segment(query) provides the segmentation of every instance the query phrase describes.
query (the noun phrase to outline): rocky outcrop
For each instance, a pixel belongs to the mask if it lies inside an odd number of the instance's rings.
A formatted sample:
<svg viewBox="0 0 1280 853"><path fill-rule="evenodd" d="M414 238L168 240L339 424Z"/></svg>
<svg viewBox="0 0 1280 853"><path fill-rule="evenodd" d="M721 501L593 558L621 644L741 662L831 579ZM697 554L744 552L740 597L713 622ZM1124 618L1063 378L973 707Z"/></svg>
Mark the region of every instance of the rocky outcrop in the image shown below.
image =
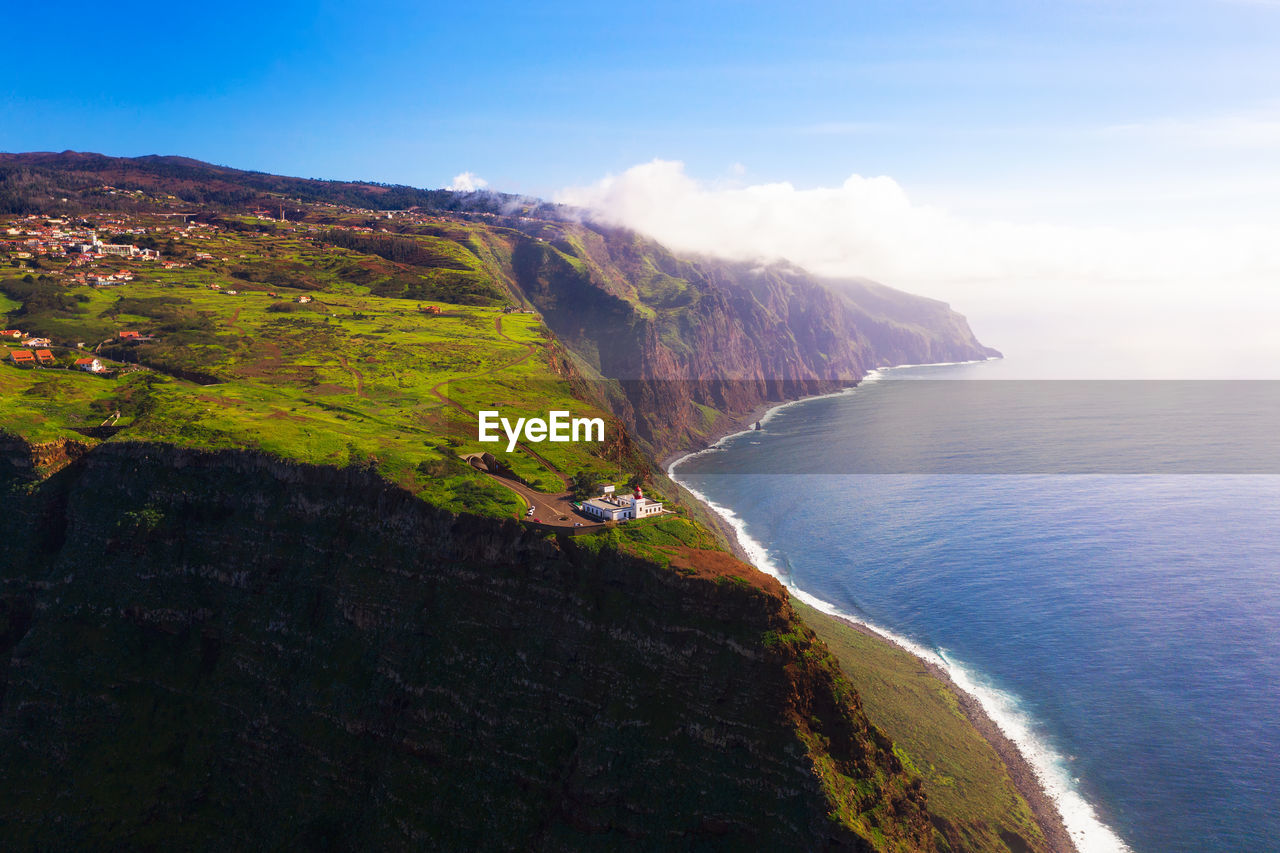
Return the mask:
<svg viewBox="0 0 1280 853"><path fill-rule="evenodd" d="M517 523L454 515L422 503L367 470L306 466L248 453L187 451L165 446L108 442L39 485L12 494L0 530L7 544L0 609L0 739L0 835L9 847L285 847L501 849L933 849L925 803L824 648L798 621L778 584L720 552L687 552L667 567L605 547L537 535Z"/></svg>
<svg viewBox="0 0 1280 853"><path fill-rule="evenodd" d="M57 439L52 441L32 444L19 437L0 431L0 480L33 480L54 473L82 456L90 450L92 443L65 439Z"/></svg>

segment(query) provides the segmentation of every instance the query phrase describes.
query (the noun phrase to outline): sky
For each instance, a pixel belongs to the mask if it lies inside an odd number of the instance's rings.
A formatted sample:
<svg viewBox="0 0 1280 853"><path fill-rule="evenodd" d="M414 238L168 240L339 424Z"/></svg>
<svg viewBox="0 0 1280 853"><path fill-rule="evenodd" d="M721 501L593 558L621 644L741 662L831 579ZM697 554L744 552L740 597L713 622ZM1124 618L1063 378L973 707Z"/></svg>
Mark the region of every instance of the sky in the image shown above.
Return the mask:
<svg viewBox="0 0 1280 853"><path fill-rule="evenodd" d="M1087 302L1114 301L1127 324L1157 301L1168 316L1129 347L1151 356L1205 332L1213 312L1230 316L1277 317L1271 289L1280 274L1280 103L1280 0L1024 0L1020 2L711 2L221 3L214 10L172 3L60 4L55 26L40 5L21 4L5 12L8 60L0 97L0 151L81 149L116 155L179 154L231 166L302 176L497 189L595 206L602 215L685 248L725 254L768 252L832 275L865 275L953 302L995 346L1032 342L1026 330ZM1260 326L1246 334L1230 328L1203 346L1227 372L1279 355Z"/></svg>

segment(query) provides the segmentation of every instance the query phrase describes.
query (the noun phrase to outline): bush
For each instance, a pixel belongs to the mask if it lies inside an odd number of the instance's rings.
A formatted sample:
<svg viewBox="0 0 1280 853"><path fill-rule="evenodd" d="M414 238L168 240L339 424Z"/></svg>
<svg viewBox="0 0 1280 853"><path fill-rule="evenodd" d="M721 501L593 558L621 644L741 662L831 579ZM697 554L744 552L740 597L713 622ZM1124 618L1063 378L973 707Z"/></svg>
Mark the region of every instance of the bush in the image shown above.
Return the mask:
<svg viewBox="0 0 1280 853"><path fill-rule="evenodd" d="M593 496L597 493L604 477L597 472L581 470L570 477L569 488L573 497L579 500Z"/></svg>

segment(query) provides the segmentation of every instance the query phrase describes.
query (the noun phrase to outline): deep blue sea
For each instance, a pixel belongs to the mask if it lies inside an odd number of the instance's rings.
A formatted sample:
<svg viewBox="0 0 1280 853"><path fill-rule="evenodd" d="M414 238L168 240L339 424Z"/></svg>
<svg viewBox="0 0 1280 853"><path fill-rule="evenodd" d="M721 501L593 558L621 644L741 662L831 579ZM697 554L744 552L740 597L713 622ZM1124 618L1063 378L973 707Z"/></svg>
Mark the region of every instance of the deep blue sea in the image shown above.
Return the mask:
<svg viewBox="0 0 1280 853"><path fill-rule="evenodd" d="M1260 430L1280 431L1275 402L1257 386L1033 384L954 392L946 404L930 407L906 379L955 380L975 371L959 366L893 370L851 392L794 404L770 413L761 430L743 433L676 464L675 476L731 518L758 564L827 608L876 626L943 664L978 698L1034 764L1083 851L1280 851L1280 475ZM1220 413L1244 396L1246 417L1218 430ZM1186 422L1168 417L1165 409L1196 414Z"/></svg>

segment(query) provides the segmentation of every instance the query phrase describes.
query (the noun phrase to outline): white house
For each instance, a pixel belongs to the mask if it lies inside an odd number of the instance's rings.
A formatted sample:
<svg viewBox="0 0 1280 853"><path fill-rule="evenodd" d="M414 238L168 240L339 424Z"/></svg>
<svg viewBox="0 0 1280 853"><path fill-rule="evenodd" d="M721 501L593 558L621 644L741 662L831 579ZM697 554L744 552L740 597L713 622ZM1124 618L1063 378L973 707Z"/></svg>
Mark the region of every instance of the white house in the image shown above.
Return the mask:
<svg viewBox="0 0 1280 853"><path fill-rule="evenodd" d="M75 368L84 371L94 373L100 373L104 372L106 368L98 358L82 358L75 360L74 364Z"/></svg>
<svg viewBox="0 0 1280 853"><path fill-rule="evenodd" d="M582 510L587 514L602 521L617 521L661 515L664 511L662 503L645 498L641 489L637 486L632 495L615 495L613 486L606 486L599 497L588 499L582 503Z"/></svg>

